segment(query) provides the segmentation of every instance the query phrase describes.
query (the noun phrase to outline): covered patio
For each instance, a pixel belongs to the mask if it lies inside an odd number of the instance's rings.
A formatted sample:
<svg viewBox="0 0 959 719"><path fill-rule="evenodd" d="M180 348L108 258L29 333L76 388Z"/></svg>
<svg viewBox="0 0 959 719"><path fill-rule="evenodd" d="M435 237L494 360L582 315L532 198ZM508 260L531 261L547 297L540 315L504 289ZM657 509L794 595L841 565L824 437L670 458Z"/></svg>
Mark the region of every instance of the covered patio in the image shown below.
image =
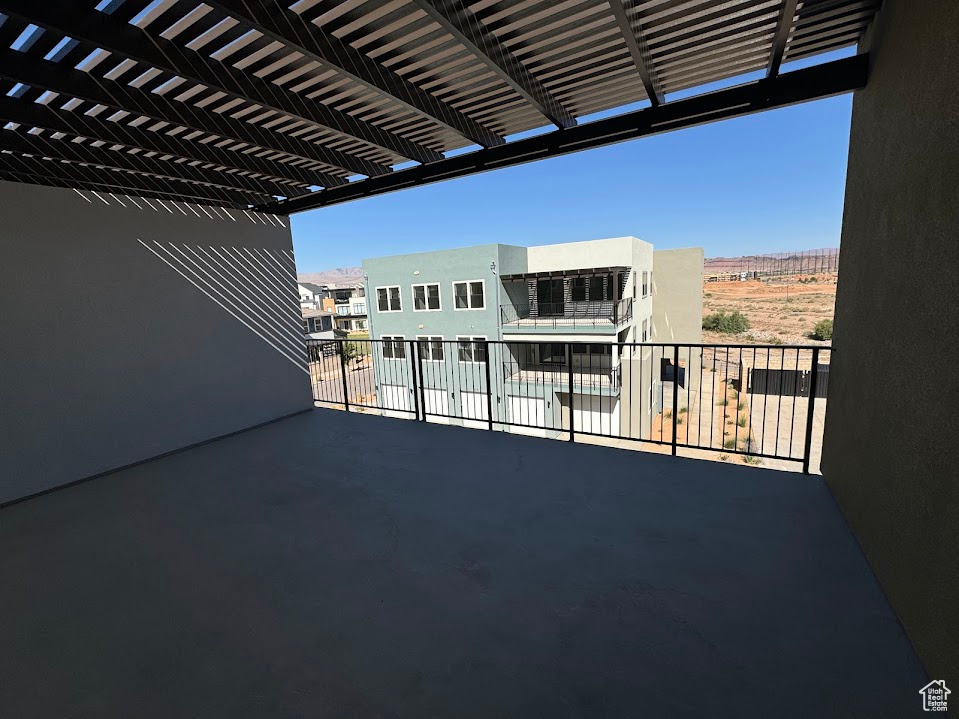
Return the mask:
<svg viewBox="0 0 959 719"><path fill-rule="evenodd" d="M956 486L959 373L955 373L959 215L957 207L959 4L945 0L764 0L523 2L180 0L0 0L0 470L0 717L447 717L906 716L921 711L919 691L931 678L959 689L959 493ZM844 94L853 93L841 242L843 255L820 478L314 408L309 387L329 379L309 372L289 217L296 213ZM767 178L784 197L797 190L789 165Z"/></svg>

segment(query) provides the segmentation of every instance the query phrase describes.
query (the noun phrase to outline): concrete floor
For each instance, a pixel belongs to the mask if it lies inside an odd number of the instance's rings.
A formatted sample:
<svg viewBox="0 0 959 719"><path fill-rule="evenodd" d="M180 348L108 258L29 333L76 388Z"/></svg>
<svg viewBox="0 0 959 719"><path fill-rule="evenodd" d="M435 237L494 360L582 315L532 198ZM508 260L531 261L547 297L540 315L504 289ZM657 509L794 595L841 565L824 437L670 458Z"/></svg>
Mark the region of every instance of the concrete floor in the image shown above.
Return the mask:
<svg viewBox="0 0 959 719"><path fill-rule="evenodd" d="M0 510L0 717L31 717L663 717L909 716L918 712L926 676L820 478L328 410L315 411Z"/></svg>

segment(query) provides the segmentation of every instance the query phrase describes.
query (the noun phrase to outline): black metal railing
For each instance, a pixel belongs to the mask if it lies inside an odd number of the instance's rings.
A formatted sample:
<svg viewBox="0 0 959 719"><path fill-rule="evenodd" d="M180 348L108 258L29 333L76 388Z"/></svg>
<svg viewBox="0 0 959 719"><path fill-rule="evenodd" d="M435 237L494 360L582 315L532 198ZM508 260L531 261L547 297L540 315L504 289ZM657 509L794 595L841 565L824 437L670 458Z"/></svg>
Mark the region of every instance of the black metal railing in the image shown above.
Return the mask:
<svg viewBox="0 0 959 719"><path fill-rule="evenodd" d="M632 298L624 298L619 300L601 301L589 301L549 302L514 305L504 304L500 306L501 321L504 326L513 325L540 327L586 326L599 326L606 325L617 326L632 319Z"/></svg>
<svg viewBox="0 0 959 719"><path fill-rule="evenodd" d="M816 471L820 454L831 348L815 346L535 342L436 339L354 340L310 340L307 345L314 400L319 405L340 406L349 411L365 411L431 422L460 423L471 427L528 434L570 441L583 441L784 468L801 464L804 473Z"/></svg>

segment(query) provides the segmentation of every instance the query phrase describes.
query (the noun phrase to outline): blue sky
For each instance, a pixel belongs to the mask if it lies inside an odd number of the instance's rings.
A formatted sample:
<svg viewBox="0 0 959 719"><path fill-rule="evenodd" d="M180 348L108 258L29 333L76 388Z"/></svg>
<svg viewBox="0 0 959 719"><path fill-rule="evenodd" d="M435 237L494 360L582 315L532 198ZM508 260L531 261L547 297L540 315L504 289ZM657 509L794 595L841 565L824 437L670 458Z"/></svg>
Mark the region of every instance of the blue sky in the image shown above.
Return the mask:
<svg viewBox="0 0 959 719"><path fill-rule="evenodd" d="M364 258L496 242L527 245L633 235L663 248L703 246L707 257L839 246L852 96L837 97L444 182L293 215L292 227L298 270L304 273L357 265Z"/></svg>

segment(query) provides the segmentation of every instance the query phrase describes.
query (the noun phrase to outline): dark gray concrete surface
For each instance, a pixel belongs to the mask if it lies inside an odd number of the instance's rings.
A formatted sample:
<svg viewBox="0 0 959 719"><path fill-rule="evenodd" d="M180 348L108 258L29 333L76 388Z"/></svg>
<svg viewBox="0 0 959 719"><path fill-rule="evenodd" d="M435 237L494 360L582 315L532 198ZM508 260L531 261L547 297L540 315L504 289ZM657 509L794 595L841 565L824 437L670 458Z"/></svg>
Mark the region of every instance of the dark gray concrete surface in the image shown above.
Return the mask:
<svg viewBox="0 0 959 719"><path fill-rule="evenodd" d="M886 0L866 41L871 61L869 84L854 97L841 245L842 266L837 289L834 345L821 470L929 673L953 689L954 716L959 716L959 339L957 312L959 303L959 4L953 0Z"/></svg>
<svg viewBox="0 0 959 719"><path fill-rule="evenodd" d="M0 510L0 717L483 717L900 717L918 715L925 674L820 478L326 410L317 410Z"/></svg>

